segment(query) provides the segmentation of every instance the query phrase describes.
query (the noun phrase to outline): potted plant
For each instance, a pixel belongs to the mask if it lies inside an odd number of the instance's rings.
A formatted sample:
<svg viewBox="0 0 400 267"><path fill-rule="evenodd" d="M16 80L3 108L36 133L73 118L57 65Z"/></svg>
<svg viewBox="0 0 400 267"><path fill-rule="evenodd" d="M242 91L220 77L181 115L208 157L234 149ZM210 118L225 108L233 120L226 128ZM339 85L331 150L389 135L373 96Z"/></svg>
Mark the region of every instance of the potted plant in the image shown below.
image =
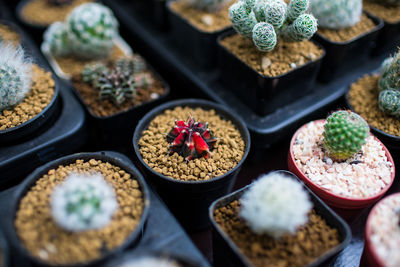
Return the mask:
<svg viewBox="0 0 400 267"><path fill-rule="evenodd" d="M210 208L209 213L213 228L214 265L219 266L322 266L327 260L340 252L349 242L351 238L351 233L348 225L334 213L317 197L290 173L285 171L278 171L262 176L250 185L222 198L215 201Z"/></svg>
<svg viewBox="0 0 400 267"><path fill-rule="evenodd" d="M167 2L168 20L170 24L170 35L174 45L185 58L189 57L197 63L199 67L204 68L214 67L216 62L217 50L216 40L218 35L224 32L231 27L231 23L228 17L228 9L229 5L234 0L178 0Z"/></svg>
<svg viewBox="0 0 400 267"><path fill-rule="evenodd" d="M362 117L357 114L347 110L340 110L333 113L325 120L319 120L311 122L301 127L292 137L288 159L289 170L294 173L322 199L344 217L350 220L353 216L357 214L357 210L368 206L379 200L392 185L395 175L394 162L388 150L377 138L370 134L368 125Z"/></svg>
<svg viewBox="0 0 400 267"><path fill-rule="evenodd" d="M250 137L244 122L224 106L207 101L196 99L184 99L166 103L152 110L141 119L134 132L133 141L134 150L137 158L143 166L147 176L154 184L158 193L185 228L193 231L206 228L209 224L207 216L207 210L212 201L232 190L237 174L248 154L250 147Z"/></svg>
<svg viewBox="0 0 400 267"><path fill-rule="evenodd" d="M28 177L15 194L14 204L12 210L13 214L9 222L9 229L13 245L32 262L39 265L52 266L98 265L111 256L116 254L138 240L147 217L149 205L149 193L141 175L132 165L126 164L113 155L109 156L105 151L100 153L82 153L69 156L53 161L39 168Z"/></svg>
<svg viewBox="0 0 400 267"><path fill-rule="evenodd" d="M219 38L221 79L248 106L260 115L265 115L274 111L284 105L310 92L311 86L318 71L321 60L324 55L324 50L309 40L317 30L317 22L313 15L306 13L309 5L309 0L293 0L288 4L281 0L267 1L252 1L239 1L231 6L229 10L230 19L236 32L232 31L222 34Z"/></svg>
<svg viewBox="0 0 400 267"><path fill-rule="evenodd" d="M358 67L367 61L380 30L383 26L383 21L362 12L362 0L342 0L336 1L310 0L311 12L318 20L318 30L315 36L316 41L322 45L326 51L326 55L322 63L318 79L327 82L335 79L335 78L347 73L351 70Z"/></svg>
<svg viewBox="0 0 400 267"><path fill-rule="evenodd" d="M390 266L396 266L400 264L400 260L398 254L398 239L400 224L399 225L400 217L399 209L400 203L400 192L386 197L377 203L371 211L366 222L364 249L362 258L363 258L368 266L375 266L379 267Z"/></svg>

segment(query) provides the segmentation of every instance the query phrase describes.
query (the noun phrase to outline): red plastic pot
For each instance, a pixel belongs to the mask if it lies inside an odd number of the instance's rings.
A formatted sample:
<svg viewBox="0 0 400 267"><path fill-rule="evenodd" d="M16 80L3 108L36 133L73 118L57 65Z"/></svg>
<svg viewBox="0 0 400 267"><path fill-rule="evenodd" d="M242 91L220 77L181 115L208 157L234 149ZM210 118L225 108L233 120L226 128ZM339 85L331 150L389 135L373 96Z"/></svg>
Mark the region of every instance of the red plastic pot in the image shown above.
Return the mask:
<svg viewBox="0 0 400 267"><path fill-rule="evenodd" d="M382 146L388 159L392 164L393 170L390 183L382 190L377 194L371 197L365 198L353 198L345 197L335 194L324 189L316 184L307 177L296 165L293 153L293 146L295 141L297 137L300 132L306 125L301 126L293 136L290 144L290 148L288 156L288 166L289 170L300 178L307 186L330 206L337 208L346 210L351 213L355 210L364 208L369 206L373 204L379 200L387 191L391 186L395 177L395 165L392 157L390 153L386 147L374 135L374 137ZM326 120L318 120L314 122L323 122ZM343 216L349 215L348 213ZM334 210L338 211L337 209Z"/></svg>

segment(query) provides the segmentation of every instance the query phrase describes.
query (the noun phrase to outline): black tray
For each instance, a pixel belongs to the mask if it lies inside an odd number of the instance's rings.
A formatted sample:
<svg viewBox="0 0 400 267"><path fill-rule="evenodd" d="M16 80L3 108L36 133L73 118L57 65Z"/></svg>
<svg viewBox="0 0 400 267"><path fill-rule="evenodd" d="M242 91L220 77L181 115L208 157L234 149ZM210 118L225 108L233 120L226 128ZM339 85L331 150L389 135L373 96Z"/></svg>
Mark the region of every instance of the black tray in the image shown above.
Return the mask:
<svg viewBox="0 0 400 267"><path fill-rule="evenodd" d="M194 261L199 267L208 267L210 266L206 260L194 245L179 224L156 194L150 189L150 199L151 205L145 230L141 235L141 239L135 248L128 248L127 250L161 251L166 253L184 257L184 258L188 257ZM11 217L12 197L18 187L13 187L0 194L0 201L1 205L0 212L0 217L5 218ZM11 248L11 260L12 266L24 266L31 267L30 263L24 258L17 254L15 248ZM119 159L127 164L131 164L130 160L121 154L110 152L105 152L109 155ZM4 225L7 220L3 218L0 222L0 227L4 230ZM7 239L9 237L9 233L5 233ZM119 257L121 255L115 255L115 257Z"/></svg>

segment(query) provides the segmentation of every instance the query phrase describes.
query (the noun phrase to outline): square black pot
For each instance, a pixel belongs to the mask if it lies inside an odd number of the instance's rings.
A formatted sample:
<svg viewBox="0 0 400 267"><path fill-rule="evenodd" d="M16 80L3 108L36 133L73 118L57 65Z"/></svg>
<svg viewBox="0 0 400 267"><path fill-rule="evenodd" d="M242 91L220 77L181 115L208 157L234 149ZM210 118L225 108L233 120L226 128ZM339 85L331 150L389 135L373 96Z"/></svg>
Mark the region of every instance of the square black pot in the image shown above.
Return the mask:
<svg viewBox="0 0 400 267"><path fill-rule="evenodd" d="M359 36L355 39L345 42L333 42L317 32L314 36L313 39L323 46L326 50L326 54L322 62L320 71L318 75L318 81L327 82L334 80L339 77L350 72L354 69L367 62L372 50L377 42L379 33L383 26L383 21L380 19L367 14L368 18L372 20L376 26L371 30Z"/></svg>
<svg viewBox="0 0 400 267"><path fill-rule="evenodd" d="M230 266L251 267L252 265L241 251L216 222L214 219L214 211L219 208L223 207L235 200L239 200L250 185L249 185L231 194L217 200L209 207L209 214L212 227L213 243L213 248L214 266ZM307 190L313 203L315 212L327 221L328 225L338 230L340 238L340 244L320 256L307 266L309 267L320 266L326 266L328 260L334 257L348 245L351 239L351 234L350 227L308 188L293 174L287 171L277 171L298 180Z"/></svg>
<svg viewBox="0 0 400 267"><path fill-rule="evenodd" d="M261 74L249 66L221 44L221 40L237 33L233 30L222 34L218 37L219 57L220 77L221 81L224 85L229 86L230 90L241 99L244 104L245 104L255 112L263 116L274 112L278 109L304 96L312 91L316 76L318 72L325 53L318 59L307 63L291 71L281 75L273 77L269 77Z"/></svg>

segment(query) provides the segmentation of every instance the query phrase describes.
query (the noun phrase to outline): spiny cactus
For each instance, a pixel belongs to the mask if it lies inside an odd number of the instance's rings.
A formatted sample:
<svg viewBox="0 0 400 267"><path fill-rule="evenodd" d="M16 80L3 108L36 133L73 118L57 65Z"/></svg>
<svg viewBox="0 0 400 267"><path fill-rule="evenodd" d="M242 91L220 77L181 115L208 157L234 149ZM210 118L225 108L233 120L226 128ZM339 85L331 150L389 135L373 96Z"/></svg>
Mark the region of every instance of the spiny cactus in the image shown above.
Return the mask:
<svg viewBox="0 0 400 267"><path fill-rule="evenodd" d="M398 51L390 60L390 58L385 60L381 69L381 77L378 83L378 86L379 90L385 90L389 89L400 90L400 54Z"/></svg>
<svg viewBox="0 0 400 267"><path fill-rule="evenodd" d="M132 57L128 58L124 58L117 60L116 65L116 66L120 67L125 70L134 73L138 73L144 71L146 67L146 64L142 57L137 55L133 55Z"/></svg>
<svg viewBox="0 0 400 267"><path fill-rule="evenodd" d="M22 101L30 90L31 86L31 62L25 58L24 52L21 47L16 48L9 44L1 43L0 46L0 111L11 107Z"/></svg>
<svg viewBox="0 0 400 267"><path fill-rule="evenodd" d="M337 0L333 1L321 0L310 0L312 14L318 19L318 23L320 27L331 29L340 29L349 27L353 26L359 22L361 18L362 12L362 0Z"/></svg>
<svg viewBox="0 0 400 267"><path fill-rule="evenodd" d="M292 178L286 176L282 174L273 172L267 175L262 176L251 185L249 189L245 192L240 200L241 208L239 214L246 222L249 227L257 234L261 234L265 233L275 238L279 238L284 234L293 234L299 226L304 225L308 220L308 214L313 205L309 198L308 194L300 183Z"/></svg>
<svg viewBox="0 0 400 267"><path fill-rule="evenodd" d="M275 47L280 37L288 41L301 41L310 39L317 30L317 20L310 14L306 14L309 4L308 0L291 0L288 6L283 0L240 0L229 7L229 16L235 30L240 34L248 38L252 38L255 45L259 50L265 52L272 51Z"/></svg>
<svg viewBox="0 0 400 267"><path fill-rule="evenodd" d="M366 142L366 139L369 135L369 127L366 121L362 117L355 113L347 110L340 110L333 113L328 117L324 126L324 131L323 135L324 139L324 145L329 157L337 161L344 161L360 151L362 147Z"/></svg>
<svg viewBox="0 0 400 267"><path fill-rule="evenodd" d="M97 229L107 226L110 222L118 206L117 200L112 186L107 183L102 175L98 174L86 175L74 173L69 175L63 183L54 188L51 198L51 210L53 218L57 224L66 230L76 232Z"/></svg>
<svg viewBox="0 0 400 267"><path fill-rule="evenodd" d="M184 0L188 5L200 10L204 10L206 11L213 12L218 10L222 8L229 0Z"/></svg>
<svg viewBox="0 0 400 267"><path fill-rule="evenodd" d="M175 152L184 157L186 161L196 158L209 158L210 152L214 147L216 143L217 139L213 136L211 132L208 128L208 123L204 124L200 122L196 122L193 117L190 117L187 122L183 121L175 121L176 126L171 130L167 136L167 142L170 143L170 152L171 154Z"/></svg>
<svg viewBox="0 0 400 267"><path fill-rule="evenodd" d="M107 67L102 63L93 63L85 65L85 66L81 73L82 77L82 80L86 83L91 84L89 85L96 86L97 84L97 82L102 74L103 73L107 71Z"/></svg>
<svg viewBox="0 0 400 267"><path fill-rule="evenodd" d="M379 97L379 108L384 112L390 115L398 117L400 120L400 91L398 90L387 89L380 92Z"/></svg>
<svg viewBox="0 0 400 267"><path fill-rule="evenodd" d="M67 30L64 23L60 22L55 22L45 31L44 36L44 42L49 45L48 46L51 54L55 56L65 56L71 53L69 45Z"/></svg>
<svg viewBox="0 0 400 267"><path fill-rule="evenodd" d="M57 6L62 6L70 4L74 1L72 0L46 0L47 4Z"/></svg>

